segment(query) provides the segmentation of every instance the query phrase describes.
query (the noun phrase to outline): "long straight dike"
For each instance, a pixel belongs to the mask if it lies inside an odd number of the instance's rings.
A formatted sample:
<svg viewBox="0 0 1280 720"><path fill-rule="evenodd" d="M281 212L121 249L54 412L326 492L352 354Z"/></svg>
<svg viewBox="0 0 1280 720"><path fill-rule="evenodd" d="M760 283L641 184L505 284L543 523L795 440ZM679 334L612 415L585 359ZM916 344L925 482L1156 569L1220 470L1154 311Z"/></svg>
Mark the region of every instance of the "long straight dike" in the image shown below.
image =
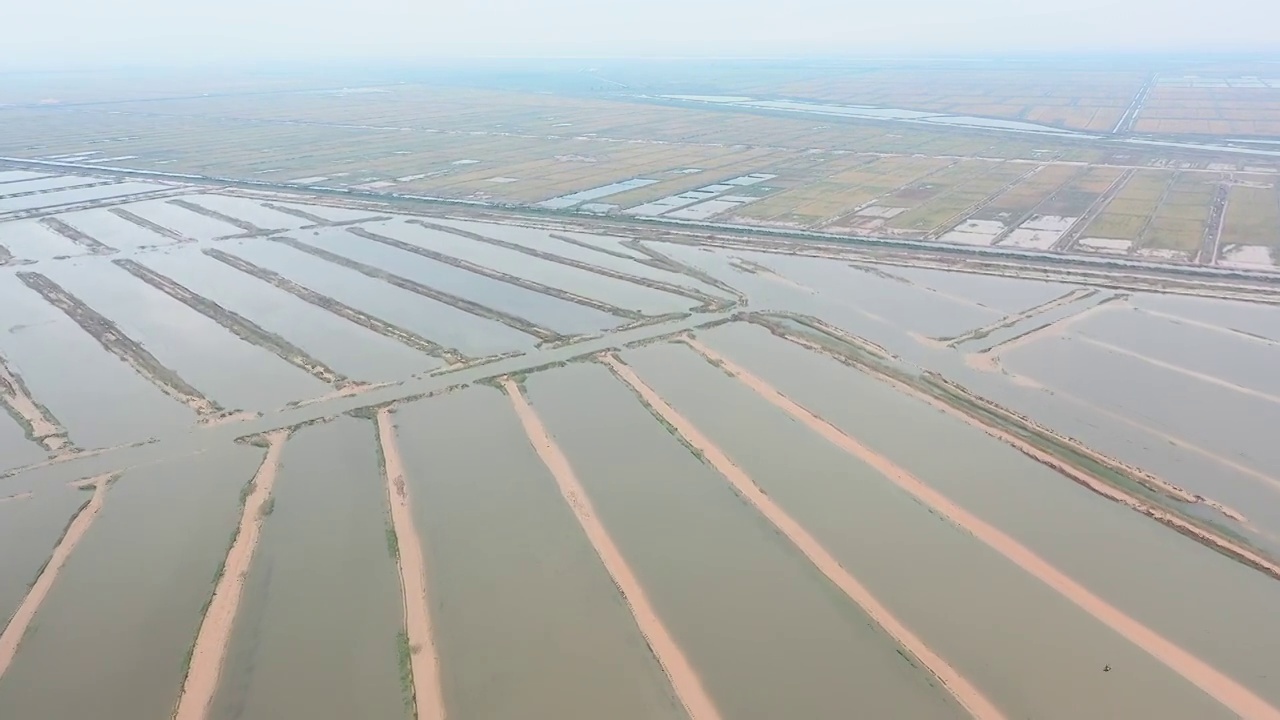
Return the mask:
<svg viewBox="0 0 1280 720"><path fill-rule="evenodd" d="M1242 718L1253 720L1280 720L1280 710L1236 681L1096 595L1007 534L968 511L903 468L789 398L763 380L696 340L684 339L685 343L709 361L719 366L762 397L835 446L866 463L891 482L977 539L1143 650Z"/></svg>
<svg viewBox="0 0 1280 720"><path fill-rule="evenodd" d="M451 386L512 373L570 359L581 354L621 348L624 344L652 339L728 319L729 313L702 313L666 322L624 330L558 347L544 348L527 354L457 371L411 379L398 384L375 388L358 395L331 397L322 401L237 423L206 426L195 429L170 428L151 442L116 448L100 453L67 456L50 469L55 477L71 481L99 472L107 460L115 468L128 468L191 455L216 444L232 442L237 438L294 426L309 421L443 390ZM6 479L49 463L8 471L0 476L0 494L6 489Z"/></svg>

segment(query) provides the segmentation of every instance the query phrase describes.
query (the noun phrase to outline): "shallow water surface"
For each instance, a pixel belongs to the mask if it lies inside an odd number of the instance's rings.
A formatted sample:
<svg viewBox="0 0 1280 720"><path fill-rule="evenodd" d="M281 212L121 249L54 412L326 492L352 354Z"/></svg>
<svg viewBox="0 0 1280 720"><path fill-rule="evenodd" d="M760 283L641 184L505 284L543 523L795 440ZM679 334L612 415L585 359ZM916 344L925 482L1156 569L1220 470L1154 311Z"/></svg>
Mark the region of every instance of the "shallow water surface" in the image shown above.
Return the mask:
<svg viewBox="0 0 1280 720"><path fill-rule="evenodd" d="M405 460L415 519L426 553L427 577L447 708L451 716L488 720L515 718L603 718L630 720L686 717L603 565L525 435L507 397L494 389L479 387L399 407L395 415L399 445Z"/></svg>
<svg viewBox="0 0 1280 720"><path fill-rule="evenodd" d="M170 717L179 694L189 652L239 517L239 494L262 460L262 449L229 444L192 457L130 470L107 491L103 508L61 572L20 647L13 665L0 681L0 718L93 718L97 720L134 720Z"/></svg>
<svg viewBox="0 0 1280 720"><path fill-rule="evenodd" d="M726 717L844 718L853 710L868 717L959 717L964 714L942 690L931 685L929 676L905 660L894 643L752 508L746 505L723 479L666 432L624 385L601 366L583 364L534 375L528 381L531 400L568 456L600 516L640 580L657 611Z"/></svg>
<svg viewBox="0 0 1280 720"><path fill-rule="evenodd" d="M254 720L302 717L321 720L410 718L399 676L397 638L404 624L398 572L387 544L386 489L378 465L373 422L343 416L332 422L300 430L287 441L255 558L249 575L211 718Z"/></svg>

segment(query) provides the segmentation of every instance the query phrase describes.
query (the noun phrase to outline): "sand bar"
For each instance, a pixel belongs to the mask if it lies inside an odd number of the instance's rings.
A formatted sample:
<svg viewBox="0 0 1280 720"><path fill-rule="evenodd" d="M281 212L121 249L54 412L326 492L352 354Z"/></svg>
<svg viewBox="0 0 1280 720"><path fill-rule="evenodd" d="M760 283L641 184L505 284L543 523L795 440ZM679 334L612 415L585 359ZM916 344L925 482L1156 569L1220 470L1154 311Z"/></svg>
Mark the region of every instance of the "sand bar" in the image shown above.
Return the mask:
<svg viewBox="0 0 1280 720"><path fill-rule="evenodd" d="M173 716L177 720L203 720L208 714L221 674L245 583L258 541L264 516L261 510L271 495L271 490L278 473L281 455L289 432L280 429L267 435L268 449L262 464L250 484L250 491L245 499L239 526L214 589L213 595L196 637L187 674Z"/></svg>
<svg viewBox="0 0 1280 720"><path fill-rule="evenodd" d="M830 442L871 466L896 485L1055 590L1067 599L1166 665L1241 717L1259 720L1280 720L1280 711L1242 685L1126 614L1063 573L1010 536L964 509L896 464L793 401L764 381L694 339L685 339L687 344L734 376L763 397Z"/></svg>
<svg viewBox="0 0 1280 720"><path fill-rule="evenodd" d="M433 642L431 618L427 592L425 561L421 540L414 523L403 460L398 450L391 407L384 407L377 413L377 428L383 456L390 512L397 543L397 557L404 603L406 631L410 648L410 661L416 717L420 720L442 720L446 715L442 691L438 651Z"/></svg>
<svg viewBox="0 0 1280 720"><path fill-rule="evenodd" d="M83 482L82 487L93 487L92 498L70 523L62 539L54 549L48 562L0 635L0 677L4 674L12 663L22 639L60 572L73 551L90 527L102 508L106 491L111 475L102 475Z"/></svg>
<svg viewBox="0 0 1280 720"><path fill-rule="evenodd" d="M721 716L696 671L658 616L639 581L599 518L566 456L554 441L518 385L508 377L502 383L533 447L555 478L563 495L618 588L660 665L671 682L677 697L693 720L719 720Z"/></svg>

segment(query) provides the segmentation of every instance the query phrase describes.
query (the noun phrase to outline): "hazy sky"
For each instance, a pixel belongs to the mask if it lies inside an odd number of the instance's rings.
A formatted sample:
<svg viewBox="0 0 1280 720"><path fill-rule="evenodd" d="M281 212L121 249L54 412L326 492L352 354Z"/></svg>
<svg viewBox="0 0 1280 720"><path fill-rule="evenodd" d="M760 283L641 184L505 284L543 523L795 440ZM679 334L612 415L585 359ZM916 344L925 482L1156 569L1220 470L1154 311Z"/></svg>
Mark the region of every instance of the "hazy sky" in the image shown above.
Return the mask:
<svg viewBox="0 0 1280 720"><path fill-rule="evenodd" d="M0 0L5 35L0 48L0 68L179 60L198 61L269 58L423 58L465 55L710 55L765 56L805 54L850 55L875 54L927 55L1089 51L1280 51L1280 0L885 0L873 3L845 0L230 0Z"/></svg>

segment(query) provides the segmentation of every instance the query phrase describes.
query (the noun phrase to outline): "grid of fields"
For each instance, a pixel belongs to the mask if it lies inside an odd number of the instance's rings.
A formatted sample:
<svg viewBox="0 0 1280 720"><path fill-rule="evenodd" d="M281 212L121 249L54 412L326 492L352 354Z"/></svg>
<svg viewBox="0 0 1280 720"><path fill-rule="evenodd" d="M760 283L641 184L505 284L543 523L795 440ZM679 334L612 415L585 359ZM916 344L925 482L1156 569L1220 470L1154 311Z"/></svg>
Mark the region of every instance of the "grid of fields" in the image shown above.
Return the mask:
<svg viewBox="0 0 1280 720"><path fill-rule="evenodd" d="M1256 77L1184 77L1162 76L1157 81L1145 101L1134 125L1135 131L1173 135L1211 135L1223 137L1280 137L1280 78L1269 79Z"/></svg>
<svg viewBox="0 0 1280 720"><path fill-rule="evenodd" d="M1264 368L1280 347L1274 316L1246 303L1172 307L1109 289L866 263L859 255L799 256L648 237L605 236L566 222L389 213L302 197L173 188L173 195L44 215L85 251L75 257L17 257L0 278L0 602L0 717L38 718L529 717L720 720L768 717L1056 718L1156 715L1174 720L1280 715L1280 691L1254 671L1280 662L1280 549L1268 539L1280 523L1264 502L1280 485L1264 467L1275 454L1263 421L1280 401ZM932 168L956 189L932 194L941 227L993 207L1002 218L1015 180L1034 181L1025 202L1045 206L1068 187L1097 187L1105 178L989 162ZM1225 414L1174 405L1162 430L1129 406L1138 378L1223 394ZM1034 355L1045 348L1126 369L1111 397ZM854 158L844 171L880 195L903 197L896 183L874 184L881 158ZM1038 381L1068 384L1085 410L1057 416L1064 391L1040 399ZM1179 461L1146 467L1151 436ZM1217 336L1233 360L1190 350ZM1057 426L1086 423L1104 450ZM1170 323L1168 344L1134 339ZM736 194L769 182L743 175ZM880 168L920 177L928 166ZM1161 194L1186 192L1175 175Z"/></svg>

